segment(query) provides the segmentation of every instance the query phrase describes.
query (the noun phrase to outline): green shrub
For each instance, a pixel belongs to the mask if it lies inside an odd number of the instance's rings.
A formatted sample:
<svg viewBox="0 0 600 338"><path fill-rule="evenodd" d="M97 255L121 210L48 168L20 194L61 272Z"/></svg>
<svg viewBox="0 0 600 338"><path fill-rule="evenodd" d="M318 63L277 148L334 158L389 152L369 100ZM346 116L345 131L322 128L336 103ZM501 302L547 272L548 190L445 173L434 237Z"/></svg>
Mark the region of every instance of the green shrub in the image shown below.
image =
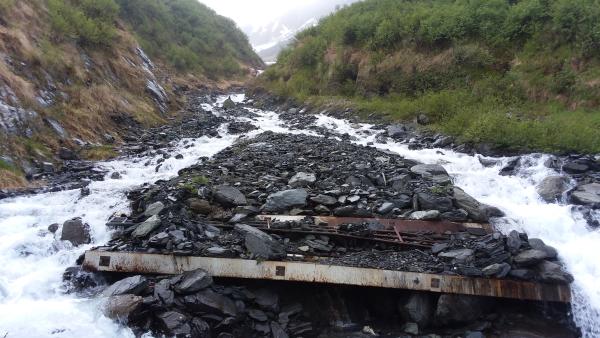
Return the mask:
<svg viewBox="0 0 600 338"><path fill-rule="evenodd" d="M61 38L71 38L76 40L83 45L98 46L110 46L115 36L115 29L114 24L118 14L119 8L117 4L112 0L48 0L48 5L51 24Z"/></svg>

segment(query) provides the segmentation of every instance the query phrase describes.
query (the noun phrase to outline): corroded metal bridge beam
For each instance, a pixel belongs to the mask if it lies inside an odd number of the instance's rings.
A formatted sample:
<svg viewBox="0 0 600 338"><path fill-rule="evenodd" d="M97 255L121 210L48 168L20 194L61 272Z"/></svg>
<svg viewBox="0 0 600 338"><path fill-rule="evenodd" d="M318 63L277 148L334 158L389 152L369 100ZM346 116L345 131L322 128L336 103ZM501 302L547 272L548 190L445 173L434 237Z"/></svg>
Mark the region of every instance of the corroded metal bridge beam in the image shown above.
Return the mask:
<svg viewBox="0 0 600 338"><path fill-rule="evenodd" d="M330 226L338 226L342 224L371 223L378 223L389 229L395 228L399 231L417 232L420 231L429 231L437 233L443 233L447 231L454 232L473 230L479 230L486 233L492 233L493 229L492 225L485 223L458 223L447 221L427 221L381 218L340 217L330 216L298 216L276 215L259 215L255 217L260 220L295 221L300 221L308 217L312 218L315 224L326 224Z"/></svg>
<svg viewBox="0 0 600 338"><path fill-rule="evenodd" d="M282 262L268 261L260 262L253 260L187 256L164 255L139 253L93 251L87 251L83 265L85 269L93 271L150 274L176 274L200 268L217 277L289 281L388 288L495 297L539 301L570 302L571 298L570 288L566 285L550 285L523 281L477 278L452 275L443 275L337 266L305 262Z"/></svg>

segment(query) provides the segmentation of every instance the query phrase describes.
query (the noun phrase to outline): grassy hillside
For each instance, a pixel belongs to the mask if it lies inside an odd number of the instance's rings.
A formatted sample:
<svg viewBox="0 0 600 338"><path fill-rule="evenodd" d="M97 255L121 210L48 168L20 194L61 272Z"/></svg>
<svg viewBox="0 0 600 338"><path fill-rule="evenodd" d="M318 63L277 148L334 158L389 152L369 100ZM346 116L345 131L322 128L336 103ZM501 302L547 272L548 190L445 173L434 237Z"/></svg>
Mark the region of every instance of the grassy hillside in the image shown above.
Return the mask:
<svg viewBox="0 0 600 338"><path fill-rule="evenodd" d="M117 0L121 8L121 18L131 26L141 44L150 56L165 59L179 70L200 71L212 78L240 75L244 73L243 65L250 65L256 67L262 67L263 63L252 49L246 36L240 31L232 20L218 15L211 9L195 0Z"/></svg>
<svg viewBox="0 0 600 338"><path fill-rule="evenodd" d="M84 158L97 159L115 155L113 140L119 141L121 132L128 127L143 127L165 123L166 118L177 111L181 102L172 90L177 85L209 84L243 79L249 75L248 68L262 63L252 51L243 34L229 21L191 0L151 1L122 1L125 6L114 0L0 0L0 115L0 188L9 187L13 188L26 185L25 176L46 162L61 164L57 149L64 147L74 150ZM149 90L148 83L152 83L154 88L163 87L171 102L157 101L156 93ZM154 64L150 64L143 53L138 50L139 45L148 47ZM216 45L223 47L212 54L202 52L204 47L212 48ZM181 62L177 53L192 55L191 61ZM158 27L157 35L149 34L144 27Z"/></svg>
<svg viewBox="0 0 600 338"><path fill-rule="evenodd" d="M465 141L486 142L505 147L561 151L600 152L600 0L569 1L565 0L367 0L348 7L325 19L316 27L301 33L293 47L281 53L277 64L266 71L259 83L279 94L321 102L335 100L368 111L379 112L395 120L408 120L425 113L432 122L431 128L458 136Z"/></svg>

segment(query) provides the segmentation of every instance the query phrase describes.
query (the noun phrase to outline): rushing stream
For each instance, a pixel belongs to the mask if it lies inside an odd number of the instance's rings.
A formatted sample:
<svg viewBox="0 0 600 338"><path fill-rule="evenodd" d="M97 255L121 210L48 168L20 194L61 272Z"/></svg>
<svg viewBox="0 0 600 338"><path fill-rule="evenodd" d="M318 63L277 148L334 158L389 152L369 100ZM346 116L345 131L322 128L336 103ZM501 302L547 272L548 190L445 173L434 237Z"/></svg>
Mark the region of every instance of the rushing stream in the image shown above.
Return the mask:
<svg viewBox="0 0 600 338"><path fill-rule="evenodd" d="M133 337L131 331L104 317L99 308L98 300L81 298L64 293L62 279L65 268L72 265L77 257L92 246L106 242L110 235L104 223L116 211L129 209L125 193L140 185L174 177L180 169L196 164L200 157L211 156L232 144L239 136L229 135L223 125L219 137L203 137L178 143L173 148L183 159L168 158L156 173L154 165L145 166L148 161L155 164L159 155L149 155L144 158L123 158L97 164L109 171L106 180L90 184L91 195L81 198L79 189L0 200L0 338L29 337ZM532 237L538 237L558 249L561 258L575 278L573 309L574 318L586 337L600 337L600 288L596 284L600 277L600 261L596 252L596 245L600 246L600 232L589 230L583 217L566 204L549 204L542 201L534 189L543 178L556 172L544 166L547 155L533 154L526 157L528 165L520 169L517 176L499 176L499 170L510 158L502 158L496 167L485 168L476 157L439 149L409 150L407 145L394 142L378 143L371 125L357 124L319 114L316 124L339 134L350 134L355 142L361 144L373 143L376 147L393 151L406 157L428 163L443 164L459 186L478 200L501 208L507 216L494 222L496 226L506 232L515 229L527 232ZM61 223L73 217L81 217L90 225L94 244L75 248L58 240L56 236L46 230L51 223ZM318 135L315 131L289 129L277 113L246 108L256 115L252 118L239 116L238 121L250 122L259 128L243 137L252 137L264 131ZM203 108L216 114L223 114L219 108L227 97L219 97L213 104L205 104ZM245 101L243 93L231 97L237 103ZM121 179L108 178L112 172L120 172Z"/></svg>

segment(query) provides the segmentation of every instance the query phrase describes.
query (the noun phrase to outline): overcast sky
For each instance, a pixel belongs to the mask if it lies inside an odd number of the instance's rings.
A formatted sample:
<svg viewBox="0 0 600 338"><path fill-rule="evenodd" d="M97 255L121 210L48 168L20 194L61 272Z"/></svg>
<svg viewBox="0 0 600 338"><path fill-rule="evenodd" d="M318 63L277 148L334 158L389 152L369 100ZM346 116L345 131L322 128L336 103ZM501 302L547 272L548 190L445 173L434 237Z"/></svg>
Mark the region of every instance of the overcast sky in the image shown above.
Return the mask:
<svg viewBox="0 0 600 338"><path fill-rule="evenodd" d="M317 2L322 1L329 1L327 0L199 0L222 15L233 19L240 27L251 26L261 26L274 20L291 10Z"/></svg>

